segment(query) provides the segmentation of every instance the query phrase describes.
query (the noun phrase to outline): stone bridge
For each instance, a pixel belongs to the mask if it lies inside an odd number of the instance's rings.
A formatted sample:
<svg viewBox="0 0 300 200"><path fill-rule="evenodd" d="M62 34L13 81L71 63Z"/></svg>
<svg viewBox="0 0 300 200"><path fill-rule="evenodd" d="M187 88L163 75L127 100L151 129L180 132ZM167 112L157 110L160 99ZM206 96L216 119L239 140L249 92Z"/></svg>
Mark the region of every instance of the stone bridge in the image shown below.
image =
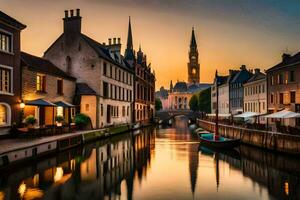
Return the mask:
<svg viewBox="0 0 300 200"><path fill-rule="evenodd" d="M169 123L167 122L171 119L173 119L177 116L185 116L190 120L193 122L195 122L198 115L198 113L191 111L193 110L189 110L185 109L186 110L181 109L183 110L165 110L157 111L156 113L156 117L157 117L164 122L162 123Z"/></svg>

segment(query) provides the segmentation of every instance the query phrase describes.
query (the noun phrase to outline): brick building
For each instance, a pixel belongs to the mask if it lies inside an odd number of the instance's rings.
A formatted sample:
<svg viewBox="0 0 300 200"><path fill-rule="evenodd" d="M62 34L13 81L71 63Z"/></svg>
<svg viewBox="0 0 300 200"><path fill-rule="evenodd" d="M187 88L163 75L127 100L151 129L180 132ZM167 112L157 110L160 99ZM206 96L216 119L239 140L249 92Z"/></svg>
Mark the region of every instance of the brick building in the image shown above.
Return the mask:
<svg viewBox="0 0 300 200"><path fill-rule="evenodd" d="M73 98L75 94L75 89L76 79L72 77L60 69L48 60L34 56L22 51L21 55L22 77L22 98L26 105L24 108L24 116L33 115L37 120L37 125L51 125L55 124L55 116L63 116L65 124L71 122L72 117L74 117Z"/></svg>
<svg viewBox="0 0 300 200"><path fill-rule="evenodd" d="M21 110L20 106L21 98L21 90L20 57L20 33L26 26L22 24L13 18L4 13L0 11L0 135L9 133L11 126L15 124L18 125L21 121Z"/></svg>
<svg viewBox="0 0 300 200"><path fill-rule="evenodd" d="M127 45L125 52L125 60L131 65L134 70L134 105L133 122L140 122L145 123L149 122L154 115L155 107L155 76L151 69L151 64L148 64L146 55L142 51L140 46L136 56L133 47L133 39L132 35L131 22L129 18L128 32Z"/></svg>
<svg viewBox="0 0 300 200"><path fill-rule="evenodd" d="M81 21L80 10L76 8L76 14L73 10L65 11L65 16L63 20L64 24L64 31L46 51L44 57L49 60L69 75L77 79L76 97L77 103L80 107L79 112L84 113L90 116L92 123L92 127L97 128L116 124L131 123L131 115L133 108L133 88L134 82L133 77L134 73L132 67L126 62L121 54L121 40L114 38L109 40L108 45L96 41L85 35L81 31Z"/></svg>

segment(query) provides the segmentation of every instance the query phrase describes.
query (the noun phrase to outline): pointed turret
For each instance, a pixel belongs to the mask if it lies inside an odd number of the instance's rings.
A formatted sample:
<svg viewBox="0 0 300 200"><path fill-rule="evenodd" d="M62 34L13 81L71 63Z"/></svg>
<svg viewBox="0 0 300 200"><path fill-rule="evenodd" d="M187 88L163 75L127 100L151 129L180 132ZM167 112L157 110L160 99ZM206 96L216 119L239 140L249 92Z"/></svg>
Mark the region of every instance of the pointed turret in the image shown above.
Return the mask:
<svg viewBox="0 0 300 200"><path fill-rule="evenodd" d="M170 93L174 92L173 91L173 84L171 79L170 86Z"/></svg>
<svg viewBox="0 0 300 200"><path fill-rule="evenodd" d="M139 45L139 51L137 53L137 62L138 64L142 64L144 55L143 54L142 50L141 49L141 45Z"/></svg>
<svg viewBox="0 0 300 200"><path fill-rule="evenodd" d="M128 61L134 61L135 59L133 47L132 31L131 28L131 20L129 16L128 34L127 39L127 47L125 51L125 59Z"/></svg>
<svg viewBox="0 0 300 200"><path fill-rule="evenodd" d="M196 40L195 36L194 27L192 29L192 33L190 45L191 48L195 48L196 50L197 46Z"/></svg>

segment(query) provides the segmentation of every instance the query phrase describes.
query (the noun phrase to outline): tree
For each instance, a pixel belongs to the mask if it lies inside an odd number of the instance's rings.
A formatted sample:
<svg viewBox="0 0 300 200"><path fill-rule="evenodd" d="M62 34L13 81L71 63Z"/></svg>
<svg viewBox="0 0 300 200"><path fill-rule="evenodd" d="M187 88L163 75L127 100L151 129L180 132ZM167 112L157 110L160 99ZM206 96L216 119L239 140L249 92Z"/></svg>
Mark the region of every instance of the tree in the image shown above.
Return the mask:
<svg viewBox="0 0 300 200"><path fill-rule="evenodd" d="M194 112L199 110L198 103L199 105L198 100L198 95L196 94L194 94L191 98L189 102L189 104L190 110L194 111Z"/></svg>
<svg viewBox="0 0 300 200"><path fill-rule="evenodd" d="M198 105L199 110L206 113L211 113L211 88L207 88L209 89L204 90L199 94Z"/></svg>
<svg viewBox="0 0 300 200"><path fill-rule="evenodd" d="M155 110L157 111L161 109L162 109L162 103L160 99L158 98L156 98L155 101Z"/></svg>

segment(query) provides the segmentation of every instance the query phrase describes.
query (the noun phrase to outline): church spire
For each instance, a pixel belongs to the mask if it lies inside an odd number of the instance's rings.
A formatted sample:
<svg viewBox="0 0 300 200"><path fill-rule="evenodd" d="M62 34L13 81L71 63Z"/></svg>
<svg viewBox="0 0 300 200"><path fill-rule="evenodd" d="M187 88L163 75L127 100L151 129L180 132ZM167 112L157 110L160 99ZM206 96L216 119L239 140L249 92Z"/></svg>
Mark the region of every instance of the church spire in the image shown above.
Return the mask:
<svg viewBox="0 0 300 200"><path fill-rule="evenodd" d="M125 59L128 60L133 61L134 59L133 41L132 37L131 22L131 18L129 17L128 31L127 42L127 47L125 51Z"/></svg>
<svg viewBox="0 0 300 200"><path fill-rule="evenodd" d="M192 47L197 48L197 45L195 36L194 27L192 27L192 33L190 45L191 49Z"/></svg>

